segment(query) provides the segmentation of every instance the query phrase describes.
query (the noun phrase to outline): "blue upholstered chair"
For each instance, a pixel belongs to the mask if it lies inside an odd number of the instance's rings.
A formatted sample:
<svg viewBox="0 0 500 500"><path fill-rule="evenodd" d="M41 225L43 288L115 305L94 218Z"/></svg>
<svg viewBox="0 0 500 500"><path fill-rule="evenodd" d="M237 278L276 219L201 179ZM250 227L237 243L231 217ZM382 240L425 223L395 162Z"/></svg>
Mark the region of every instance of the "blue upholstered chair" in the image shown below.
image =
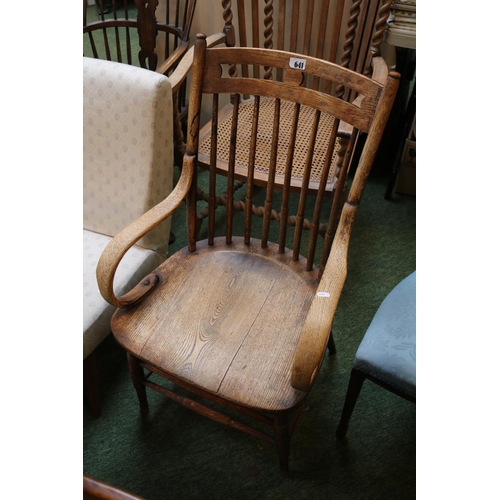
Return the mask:
<svg viewBox="0 0 500 500"><path fill-rule="evenodd" d="M350 379L342 415L336 434L338 438L344 438L347 431L349 421L364 381L367 379L412 402L416 403L416 270L394 288L384 300L377 311L356 353Z"/></svg>

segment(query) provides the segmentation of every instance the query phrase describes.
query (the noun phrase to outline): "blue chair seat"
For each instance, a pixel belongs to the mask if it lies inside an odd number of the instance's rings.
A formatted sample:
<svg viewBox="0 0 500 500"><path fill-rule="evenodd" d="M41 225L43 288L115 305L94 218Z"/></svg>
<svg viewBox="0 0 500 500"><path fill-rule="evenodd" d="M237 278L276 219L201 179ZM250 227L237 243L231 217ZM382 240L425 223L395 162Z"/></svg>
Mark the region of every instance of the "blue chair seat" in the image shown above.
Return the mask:
<svg viewBox="0 0 500 500"><path fill-rule="evenodd" d="M341 419L336 433L338 438L343 438L347 432L348 424L362 386L366 378L410 401L416 402L416 270L396 286L387 296L379 307L356 352Z"/></svg>
<svg viewBox="0 0 500 500"><path fill-rule="evenodd" d="M416 397L416 270L396 286L384 300L375 315L355 355L354 367L368 375L412 397Z"/></svg>

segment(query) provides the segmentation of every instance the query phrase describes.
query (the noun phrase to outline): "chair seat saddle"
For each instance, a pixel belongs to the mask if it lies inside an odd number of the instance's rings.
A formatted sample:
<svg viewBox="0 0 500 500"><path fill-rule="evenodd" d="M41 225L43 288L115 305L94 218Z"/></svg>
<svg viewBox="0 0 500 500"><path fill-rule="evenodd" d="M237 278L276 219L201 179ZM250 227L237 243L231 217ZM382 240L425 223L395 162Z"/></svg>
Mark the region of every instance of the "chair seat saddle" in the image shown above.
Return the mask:
<svg viewBox="0 0 500 500"><path fill-rule="evenodd" d="M293 389L290 384L292 364L304 322L317 287L316 273L306 272L303 259L292 263L291 250L279 255L272 244L263 250L259 244L244 245L242 238L234 238L232 245L227 245L224 238L217 238L213 246L199 242L197 251L181 250L155 270L160 282L147 301L132 308L119 310L113 318L112 328L117 341L129 352L160 370L234 403L272 412L292 408L303 400L307 393Z"/></svg>
<svg viewBox="0 0 500 500"><path fill-rule="evenodd" d="M416 273L415 271L395 287L384 300L375 315L356 353L354 363L355 368L385 383L414 398L416 397Z"/></svg>
<svg viewBox="0 0 500 500"><path fill-rule="evenodd" d="M350 418L364 382L367 378L382 387L414 403L416 402L416 270L396 286L386 297L379 307L356 352L341 418L336 433L337 437L341 439L346 435Z"/></svg>

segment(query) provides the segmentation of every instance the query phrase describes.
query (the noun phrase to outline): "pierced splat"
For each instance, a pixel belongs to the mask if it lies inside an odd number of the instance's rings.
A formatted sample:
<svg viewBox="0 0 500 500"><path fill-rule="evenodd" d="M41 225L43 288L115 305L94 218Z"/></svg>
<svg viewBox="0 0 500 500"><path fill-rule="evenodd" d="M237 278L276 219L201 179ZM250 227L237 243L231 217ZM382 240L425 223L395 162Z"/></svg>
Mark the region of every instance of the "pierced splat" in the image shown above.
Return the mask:
<svg viewBox="0 0 500 500"><path fill-rule="evenodd" d="M156 27L157 21L155 12L158 5L158 0L134 0L137 9L138 29L139 41L141 48L139 56L141 67L147 67L152 70L156 69L158 60L158 56L155 51L156 43L156 38L157 32Z"/></svg>

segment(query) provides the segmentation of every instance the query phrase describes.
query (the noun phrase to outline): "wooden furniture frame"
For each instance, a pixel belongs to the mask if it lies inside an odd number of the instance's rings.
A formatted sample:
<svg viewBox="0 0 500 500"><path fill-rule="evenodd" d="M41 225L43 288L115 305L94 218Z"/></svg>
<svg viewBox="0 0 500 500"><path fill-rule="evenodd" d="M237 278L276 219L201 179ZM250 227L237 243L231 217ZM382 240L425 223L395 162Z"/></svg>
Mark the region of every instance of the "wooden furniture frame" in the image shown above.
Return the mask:
<svg viewBox="0 0 500 500"><path fill-rule="evenodd" d="M264 0L222 0L227 46L274 48L306 55L332 62L371 77L373 70L373 60L377 58L377 66L382 64L380 48L391 4L391 0L355 0L350 3L343 0ZM223 108L218 118L219 136L217 155L217 172L227 177L230 147L232 102ZM240 127L237 140L247 144L247 151L242 147L236 160L235 179L235 190L243 185L244 181L251 131L249 125ZM298 123L297 142L305 154L309 132L313 122L314 110L303 106ZM211 161L211 124L207 123L200 133L199 150L199 165L207 169ZM282 80L283 72L279 69L274 71L269 67L241 65L241 75L259 78ZM314 157L309 178L309 189L312 194L319 189L321 168L327 146L326 138L322 155L319 151ZM273 118L272 101L263 99L260 111L261 135L272 136ZM300 192L304 172L302 166L305 159L304 155L297 157L293 170L291 188ZM345 155L350 133L350 128L341 123L339 137L334 153L341 158ZM334 85L324 91L349 101L358 97L343 85ZM254 102L247 100L239 105L240 122L250 124ZM326 191L331 196L338 184L338 173L333 167L328 176ZM260 150L269 147L267 143L258 140L257 148L256 167L265 177L267 166L260 160ZM285 171L287 158L286 149L278 150L277 171L281 173ZM293 108L282 109L281 124L292 122ZM319 136L325 135L333 123L323 120L319 126ZM318 89L319 79L310 79L301 83L314 91ZM226 193L220 193L216 198L217 205L225 205L227 198ZM199 213L199 226L208 213L206 208ZM199 190L198 197L208 202L209 194ZM327 228L327 224L321 224L319 233L324 234ZM231 76L236 75L236 67L228 69ZM304 228L311 229L311 222L306 219ZM234 209L242 209L243 203L237 203Z"/></svg>
<svg viewBox="0 0 500 500"><path fill-rule="evenodd" d="M83 500L144 500L143 498L99 480L83 475Z"/></svg>
<svg viewBox="0 0 500 500"><path fill-rule="evenodd" d="M348 244L355 215L398 86L399 76L381 69L376 81L329 62L306 56L304 70L289 67L290 60L298 54L266 49L240 48L207 48L207 40L200 34L196 42L189 108L187 150L177 186L169 197L116 236L103 252L97 270L99 288L104 298L119 308L112 318L111 328L116 340L127 352L130 370L142 412L148 412L146 388L151 388L203 415L276 444L282 473L288 474L289 443L302 406L314 382L331 336L332 321L346 277ZM237 135L239 95L254 94L252 154L257 140L259 100L271 97L274 101L274 137L268 155L271 173L266 180L256 176L251 155L246 180L245 212L243 217L232 210L231 189L222 224L217 223L215 205L217 162L213 157L208 175L210 199L208 240L196 242L198 167L197 159L202 95L213 95L213 145L218 141L217 128L218 104L223 94L235 95L232 129L233 138ZM358 167L345 203L338 197L325 196L326 175L324 175L313 206L315 227L324 203L330 215L327 236L319 241L317 229L310 231L307 242L302 233L308 183L304 180L295 214L297 222L293 235L287 234L291 194L289 180L284 183L281 200L277 196L275 171L281 108L287 100L295 103L295 121L302 105L315 109L315 120L309 136L306 173L314 154L319 122L323 114L334 115L329 135L329 159L325 160L324 172L328 171L341 120L352 127L348 150L340 167L342 180L347 175L350 153L360 132L367 135ZM171 214L185 200L188 212L188 246L174 254L128 294L117 298L113 290L113 276L122 257L135 241ZM364 97L360 105L347 102L318 90L310 90L299 85L308 76L343 84ZM196 395L249 416L273 429L271 434L234 419L162 384L164 378ZM233 64L248 64L284 69L283 82L243 77L228 77L226 69ZM265 214L252 223L254 197L265 195ZM278 203L281 213L275 242L270 241L272 213ZM232 186L238 142L233 141L227 186ZM296 120L287 137L290 161L294 156ZM285 175L290 180L292 161Z"/></svg>

